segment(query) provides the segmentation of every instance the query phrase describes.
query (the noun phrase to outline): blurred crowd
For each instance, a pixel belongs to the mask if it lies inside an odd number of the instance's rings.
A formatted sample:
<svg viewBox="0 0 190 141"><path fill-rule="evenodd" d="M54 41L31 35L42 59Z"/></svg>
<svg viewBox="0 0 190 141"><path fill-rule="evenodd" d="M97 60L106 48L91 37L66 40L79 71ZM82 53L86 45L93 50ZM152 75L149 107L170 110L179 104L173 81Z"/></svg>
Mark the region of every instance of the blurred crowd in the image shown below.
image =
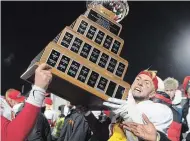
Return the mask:
<svg viewBox="0 0 190 141"><path fill-rule="evenodd" d="M169 77L164 80L157 76L155 71L148 70L144 70L139 73L134 80L128 93L128 98L125 100L110 98L102 104L108 107L109 110L103 111L93 111L82 105L73 105L69 101L66 103L59 103L58 112L53 108L54 102L51 97L46 91L52 79L51 69L45 64L41 64L36 70L34 84L28 96L21 95L21 92L15 89L8 89L4 97L1 96L1 140L4 141L144 141L190 141L190 113L189 109L190 89L190 76L185 77L183 83L181 84L174 78Z"/></svg>

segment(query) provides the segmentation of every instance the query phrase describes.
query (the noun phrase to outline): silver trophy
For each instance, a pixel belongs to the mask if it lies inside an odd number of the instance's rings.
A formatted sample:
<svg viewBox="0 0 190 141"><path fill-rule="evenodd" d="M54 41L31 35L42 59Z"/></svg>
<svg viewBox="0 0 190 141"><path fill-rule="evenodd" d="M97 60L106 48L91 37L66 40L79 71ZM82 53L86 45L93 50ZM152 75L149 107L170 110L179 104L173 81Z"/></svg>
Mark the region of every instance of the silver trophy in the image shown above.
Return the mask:
<svg viewBox="0 0 190 141"><path fill-rule="evenodd" d="M129 10L129 6L127 2L127 0L116 0L112 1L108 0L104 0L100 1L87 1L86 3L87 9L88 7L92 7L94 8L98 6L99 5L101 5L107 9L115 14L114 16L114 20L119 23L122 20L128 15Z"/></svg>

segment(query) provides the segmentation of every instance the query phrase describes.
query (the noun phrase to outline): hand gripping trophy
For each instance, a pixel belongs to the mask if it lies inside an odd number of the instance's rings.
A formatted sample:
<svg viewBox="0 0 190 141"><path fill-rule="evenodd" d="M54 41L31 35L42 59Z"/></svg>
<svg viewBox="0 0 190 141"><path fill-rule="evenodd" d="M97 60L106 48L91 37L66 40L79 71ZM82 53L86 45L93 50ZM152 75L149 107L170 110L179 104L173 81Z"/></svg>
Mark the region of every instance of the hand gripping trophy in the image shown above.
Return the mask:
<svg viewBox="0 0 190 141"><path fill-rule="evenodd" d="M89 108L94 109L104 108L102 103L110 97L113 97L121 99L126 99L130 85L123 80L128 66L128 62L119 56L125 41L119 37L122 27L122 25L118 23L128 14L129 9L127 1L87 1L87 10L84 14L79 16L71 25L66 27L34 58L28 68L21 76L22 79L27 81L33 84L35 70L39 64L44 63L48 64L52 69L53 79L48 89L48 90L58 96L68 100L75 105L87 105Z"/></svg>

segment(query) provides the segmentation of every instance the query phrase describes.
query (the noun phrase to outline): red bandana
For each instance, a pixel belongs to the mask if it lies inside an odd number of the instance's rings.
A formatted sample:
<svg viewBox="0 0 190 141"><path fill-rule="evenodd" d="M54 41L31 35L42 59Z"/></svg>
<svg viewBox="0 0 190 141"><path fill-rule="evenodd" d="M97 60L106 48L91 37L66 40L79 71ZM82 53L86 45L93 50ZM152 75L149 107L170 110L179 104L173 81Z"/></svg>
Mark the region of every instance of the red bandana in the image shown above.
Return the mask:
<svg viewBox="0 0 190 141"><path fill-rule="evenodd" d="M137 75L144 74L148 76L151 78L154 85L156 91L158 88L158 80L156 76L156 73L155 72L144 70L146 71L142 71Z"/></svg>
<svg viewBox="0 0 190 141"><path fill-rule="evenodd" d="M186 98L187 96L187 88L190 80L190 76L186 76L183 83L183 88L185 92Z"/></svg>

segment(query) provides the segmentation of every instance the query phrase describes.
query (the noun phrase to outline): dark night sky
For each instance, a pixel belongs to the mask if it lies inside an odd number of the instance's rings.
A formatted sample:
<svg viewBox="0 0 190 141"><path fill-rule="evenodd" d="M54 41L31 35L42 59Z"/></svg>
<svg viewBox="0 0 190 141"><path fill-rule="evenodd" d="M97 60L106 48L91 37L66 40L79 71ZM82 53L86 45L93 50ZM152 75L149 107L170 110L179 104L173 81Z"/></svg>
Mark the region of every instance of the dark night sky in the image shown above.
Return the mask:
<svg viewBox="0 0 190 141"><path fill-rule="evenodd" d="M121 55L124 58L129 61L129 67L126 75L125 80L131 83L138 72L152 65L151 69L158 70L158 75L163 79L169 76L177 78L181 83L186 75L190 75L190 2L130 2L129 3L130 8L129 15L122 21L123 29L120 37L124 39L125 43ZM2 94L9 88L14 88L21 89L21 86L26 83L19 77L23 73L30 63L30 62L64 27L69 25L81 14L86 10L85 2L1 2L1 10L2 17L1 22L2 60L2 82ZM3 60L12 55L12 59L10 66Z"/></svg>

